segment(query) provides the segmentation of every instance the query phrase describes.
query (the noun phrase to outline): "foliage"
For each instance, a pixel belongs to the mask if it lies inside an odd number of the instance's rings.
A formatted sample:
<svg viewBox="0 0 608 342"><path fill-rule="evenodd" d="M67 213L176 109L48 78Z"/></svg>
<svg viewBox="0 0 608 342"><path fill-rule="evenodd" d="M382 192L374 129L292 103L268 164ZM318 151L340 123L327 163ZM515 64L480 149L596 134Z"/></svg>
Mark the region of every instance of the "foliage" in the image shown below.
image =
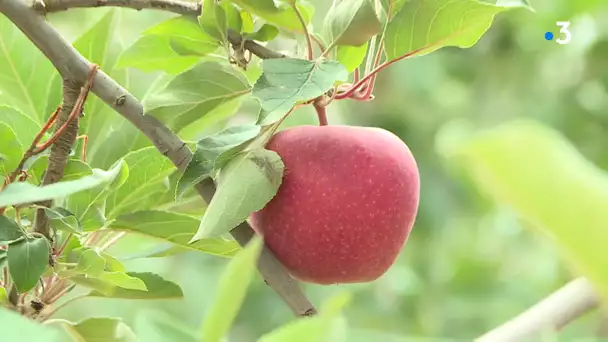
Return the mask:
<svg viewBox="0 0 608 342"><path fill-rule="evenodd" d="M46 322L38 325L2 307L2 340L73 341L200 341L341 341L400 340L400 335L448 336L469 339L516 313L568 276L557 261L560 254L605 292L608 284L601 248L606 242L604 204L607 198L604 120L600 111L607 106L606 33L592 46L573 45L568 56L558 47L539 51L538 39L525 36L553 23L555 16L578 15L585 20L602 6L597 2L561 3L561 8L532 12L525 1L336 0L331 4L319 1L224 0L220 2L204 0L200 16L99 8L46 15L76 49L143 102L145 110L194 147L194 157L181 173L137 129L94 96L88 98L79 130L89 143L77 142L60 183L39 186L49 163L48 151L28 159L23 167L29 177L6 185L0 192L0 206L7 209L0 217L0 266L6 269L0 289L0 299L7 307L12 285L23 299L23 315ZM285 171L280 157L263 146L278 129L307 122L301 107L328 106L333 119L351 123L390 127L407 141L417 157L423 176L422 203L414 234L401 260L376 284L331 289L308 289L324 304L316 318L296 320L283 319L281 302L256 279L254 269L262 242L255 238L243 249L227 234L274 197ZM9 177L61 98L60 77L43 55L4 15L0 20L0 175ZM286 53L289 57L263 60L229 38L235 33ZM32 229L41 209L50 219L55 238L51 242ZM218 190L208 204L201 202L193 187L203 181L214 181ZM529 225L550 236L564 254L520 227ZM566 68L564 72L547 75L541 64ZM568 66L567 62L585 60L585 73ZM55 311L83 296L95 304L85 307L79 302ZM171 308L147 312L155 300ZM519 116L534 116L535 120L501 122ZM53 199L50 209L30 204ZM107 304L110 298L122 300L120 305ZM470 119L464 122L447 122L458 117ZM38 299L48 307L37 310ZM574 332L585 331L584 321ZM371 101L376 76L380 77ZM549 95L540 88L564 95Z"/></svg>

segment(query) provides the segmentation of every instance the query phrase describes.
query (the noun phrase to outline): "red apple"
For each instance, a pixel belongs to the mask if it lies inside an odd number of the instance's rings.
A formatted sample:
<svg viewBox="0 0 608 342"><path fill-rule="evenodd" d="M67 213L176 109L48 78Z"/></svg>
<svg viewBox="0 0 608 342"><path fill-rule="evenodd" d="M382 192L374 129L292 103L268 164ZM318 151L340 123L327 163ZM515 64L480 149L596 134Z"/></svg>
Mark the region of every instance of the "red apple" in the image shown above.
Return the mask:
<svg viewBox="0 0 608 342"><path fill-rule="evenodd" d="M275 197L261 210L253 214L250 221L254 230L263 236L268 247L284 265L294 277L302 281L320 284L353 283L373 281L385 273L394 262L408 237L416 217L419 201L419 174L415 160L406 144L392 133L378 128L331 125L327 126L299 126L281 131L270 140L265 148L277 152L285 164L284 179Z"/></svg>

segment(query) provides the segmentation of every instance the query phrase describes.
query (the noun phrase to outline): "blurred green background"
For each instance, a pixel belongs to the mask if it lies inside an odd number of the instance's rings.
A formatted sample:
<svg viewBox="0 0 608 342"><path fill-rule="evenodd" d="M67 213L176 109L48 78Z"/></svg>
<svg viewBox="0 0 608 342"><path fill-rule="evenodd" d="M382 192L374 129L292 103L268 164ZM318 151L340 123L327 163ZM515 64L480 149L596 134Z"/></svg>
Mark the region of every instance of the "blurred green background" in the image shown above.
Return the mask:
<svg viewBox="0 0 608 342"><path fill-rule="evenodd" d="M399 135L411 148L419 164L422 184L420 210L413 232L397 263L381 279L369 284L334 286L305 286L305 291L316 304L340 290L354 291L354 300L345 312L358 340L409 341L415 338L430 340L470 340L522 311L576 275L550 240L516 217L513 211L482 196L465 175L452 172L436 150L436 135L442 126L453 120L468 118L482 126L491 126L518 117L532 117L562 132L585 156L605 170L608 166L608 1L536 0L531 3L536 13L520 10L499 15L487 34L471 49L446 48L427 56L406 60L394 65L378 78L375 101L365 103L342 101L329 108L329 123L383 127ZM149 320L170 317L183 326L196 330L213 296L219 275L228 260L198 253L186 253L163 259L139 259L126 262L128 269L154 271L182 285L186 298L182 301L143 302L105 299L83 299L63 309L57 317L79 320L85 317L103 315L120 316L133 325L143 341L150 341ZM229 338L231 342L251 341L293 318L287 306L257 277ZM134 40L142 30L170 16L161 12L123 10L121 14L121 27L116 33L125 46ZM82 19L91 26L107 9L92 9L53 14L48 17L69 40L83 32ZM562 340L580 340L596 336L602 324L599 313L590 313L560 333ZM572 41L567 46L543 39L546 31L558 32L555 21L571 20ZM236 117L215 122L200 135L253 117L256 107L247 102ZM283 125L316 124L316 118L311 110L305 109L293 114ZM113 253L126 256L145 242L129 237L114 247ZM319 28L330 2L318 0L315 25ZM137 94L137 84L126 84L127 88Z"/></svg>

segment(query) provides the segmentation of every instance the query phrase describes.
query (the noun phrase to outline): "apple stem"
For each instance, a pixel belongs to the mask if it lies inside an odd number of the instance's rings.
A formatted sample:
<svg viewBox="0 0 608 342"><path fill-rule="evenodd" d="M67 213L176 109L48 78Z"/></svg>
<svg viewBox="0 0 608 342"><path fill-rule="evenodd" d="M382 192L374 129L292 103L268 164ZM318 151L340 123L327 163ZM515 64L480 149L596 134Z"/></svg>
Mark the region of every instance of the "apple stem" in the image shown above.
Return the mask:
<svg viewBox="0 0 608 342"><path fill-rule="evenodd" d="M316 102L315 101L314 107L317 113L319 121L319 126L327 126L328 124L326 109L326 107Z"/></svg>

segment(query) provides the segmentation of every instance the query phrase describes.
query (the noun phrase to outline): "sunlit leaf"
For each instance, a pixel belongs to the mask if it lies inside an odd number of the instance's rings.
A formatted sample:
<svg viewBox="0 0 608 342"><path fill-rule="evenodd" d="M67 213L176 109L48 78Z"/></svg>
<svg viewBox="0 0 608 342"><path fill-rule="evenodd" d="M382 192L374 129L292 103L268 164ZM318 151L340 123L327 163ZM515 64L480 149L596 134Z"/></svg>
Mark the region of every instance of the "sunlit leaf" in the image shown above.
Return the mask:
<svg viewBox="0 0 608 342"><path fill-rule="evenodd" d="M608 174L587 160L559 133L535 121L524 119L518 119L478 133L464 125L453 124L444 129L439 136L438 147L449 159L467 170L483 192L499 202L513 207L520 216L549 235L563 250L566 256L604 292L608 294L608 275L605 271L608 264L603 256L604 247L608 242L608 212L604 209L608 199Z"/></svg>
<svg viewBox="0 0 608 342"><path fill-rule="evenodd" d="M202 326L201 340L208 342L220 342L229 330L240 309L245 297L250 284L254 277L256 269L256 263L263 245L262 239L258 236L255 236L242 251L237 254L230 262L220 278L218 286L219 292L214 296L215 300L211 307L206 311L204 320Z"/></svg>
<svg viewBox="0 0 608 342"><path fill-rule="evenodd" d="M0 175L10 175L18 165L22 158L24 151L13 129L6 124L0 122Z"/></svg>
<svg viewBox="0 0 608 342"><path fill-rule="evenodd" d="M273 0L234 0L232 1L249 12L254 14L273 24L282 28L302 33L303 29L295 11L289 6L285 6L277 7ZM314 13L314 6L305 1L298 1L297 4L298 8L301 13L304 20L307 24L310 22Z"/></svg>
<svg viewBox="0 0 608 342"><path fill-rule="evenodd" d="M195 250L219 256L232 256L240 250L239 244L233 240L228 240L221 238L212 238L202 239L192 244L187 243L192 239L198 228L200 221L197 219L187 215L161 211L143 211L122 215L112 222L109 228L113 230L118 230L135 233L159 239L161 241L170 242L187 250Z"/></svg>
<svg viewBox="0 0 608 342"><path fill-rule="evenodd" d="M377 16L375 8L374 0L335 0L325 19L324 26L324 33L326 40L330 42L334 45L360 46L366 43L374 36L381 32L382 26Z"/></svg>
<svg viewBox="0 0 608 342"><path fill-rule="evenodd" d="M417 54L427 54L446 46L454 46L462 48L468 48L474 45L489 28L495 15L507 10L521 8L526 6L524 1L514 1L505 5L499 5L473 0L452 1L448 0L427 1L423 0L412 0L405 3L403 7L388 25L385 42L386 52L390 60L421 49Z"/></svg>
<svg viewBox="0 0 608 342"><path fill-rule="evenodd" d="M82 342L138 342L136 335L132 332L131 328L118 318L89 318L77 323L73 323L65 320L53 320L52 324L60 326L65 329L68 334L77 341Z"/></svg>
<svg viewBox="0 0 608 342"><path fill-rule="evenodd" d="M221 64L216 62L209 61L201 63L179 75L162 90L154 94L143 102L147 113L156 117L173 130L178 131L201 118L219 106L246 94L251 91L249 83L242 73L229 64Z"/></svg>
<svg viewBox="0 0 608 342"><path fill-rule="evenodd" d="M93 169L92 174L75 180L59 182L44 186L38 187L29 183L19 182L9 184L4 190L0 192L0 207L36 202L67 196L74 193L95 187L105 183L111 182L117 175L121 168L122 160L111 169L107 171L97 169Z"/></svg>
<svg viewBox="0 0 608 342"><path fill-rule="evenodd" d="M104 297L130 299L177 299L183 297L183 293L180 287L173 282L164 279L160 276L153 273L131 272L127 272L126 275L132 278L140 280L145 286L146 290L131 289L120 287L104 287L101 292L97 289L88 294L88 296L95 297ZM79 283L84 285L85 283L79 278ZM94 290L96 288L91 286Z"/></svg>
<svg viewBox="0 0 608 342"><path fill-rule="evenodd" d="M66 342L62 338L60 332L53 328L36 322L12 310L0 306L0 330L2 333L2 341L12 342L15 341L26 341L49 342Z"/></svg>

